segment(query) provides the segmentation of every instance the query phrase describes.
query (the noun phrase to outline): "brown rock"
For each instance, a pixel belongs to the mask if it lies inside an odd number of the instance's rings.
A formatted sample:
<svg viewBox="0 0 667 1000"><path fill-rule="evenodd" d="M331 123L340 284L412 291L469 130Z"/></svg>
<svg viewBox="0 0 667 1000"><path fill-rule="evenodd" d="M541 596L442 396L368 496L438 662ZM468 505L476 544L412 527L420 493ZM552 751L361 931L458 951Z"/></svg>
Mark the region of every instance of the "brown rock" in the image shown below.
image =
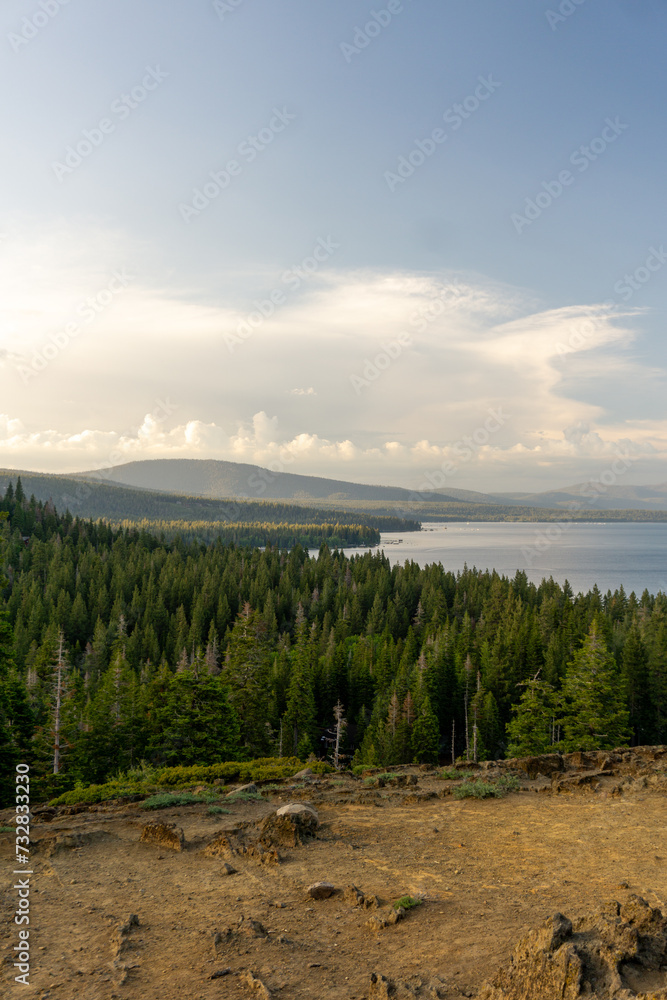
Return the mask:
<svg viewBox="0 0 667 1000"><path fill-rule="evenodd" d="M178 827L173 823L152 822L144 826L141 835L140 842L144 843L155 844L162 848L166 848L178 851L182 851L185 845L185 840L182 828Z"/></svg>
<svg viewBox="0 0 667 1000"><path fill-rule="evenodd" d="M310 897L319 900L328 898L336 891L334 885L328 882L320 881L309 886L307 890Z"/></svg>
<svg viewBox="0 0 667 1000"><path fill-rule="evenodd" d="M278 843L294 847L315 836L319 823L317 812L310 806L303 803L289 803L267 817L263 822L260 833L260 842L267 847L271 847Z"/></svg>
<svg viewBox="0 0 667 1000"><path fill-rule="evenodd" d="M236 853L236 849L233 845L229 834L224 832L219 832L205 847L203 852L206 857L221 857L227 859L233 858Z"/></svg>
<svg viewBox="0 0 667 1000"><path fill-rule="evenodd" d="M249 986L255 996L261 998L261 1000L270 1000L270 991L266 986L259 978L255 977L251 971L247 971L242 977L242 980Z"/></svg>
<svg viewBox="0 0 667 1000"><path fill-rule="evenodd" d="M540 775L548 777L563 771L564 767L563 757L559 754L555 753L517 759L511 762L518 769L524 771L532 781Z"/></svg>
<svg viewBox="0 0 667 1000"><path fill-rule="evenodd" d="M258 788L256 784L252 783L248 783L241 786L226 794L226 798L231 798L239 794L245 793L248 794L255 794L258 792Z"/></svg>

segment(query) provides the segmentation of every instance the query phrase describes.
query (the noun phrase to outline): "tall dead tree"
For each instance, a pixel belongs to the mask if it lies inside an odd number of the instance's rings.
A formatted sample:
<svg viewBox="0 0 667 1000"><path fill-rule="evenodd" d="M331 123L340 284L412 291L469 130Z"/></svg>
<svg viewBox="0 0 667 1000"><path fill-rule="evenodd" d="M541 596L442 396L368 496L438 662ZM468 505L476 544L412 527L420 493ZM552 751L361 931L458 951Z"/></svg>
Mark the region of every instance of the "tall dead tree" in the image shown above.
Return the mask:
<svg viewBox="0 0 667 1000"><path fill-rule="evenodd" d="M334 708L334 717L336 721L336 732L334 752L334 766L337 770L339 767L340 745L343 732L347 725L343 712L343 707L339 699Z"/></svg>

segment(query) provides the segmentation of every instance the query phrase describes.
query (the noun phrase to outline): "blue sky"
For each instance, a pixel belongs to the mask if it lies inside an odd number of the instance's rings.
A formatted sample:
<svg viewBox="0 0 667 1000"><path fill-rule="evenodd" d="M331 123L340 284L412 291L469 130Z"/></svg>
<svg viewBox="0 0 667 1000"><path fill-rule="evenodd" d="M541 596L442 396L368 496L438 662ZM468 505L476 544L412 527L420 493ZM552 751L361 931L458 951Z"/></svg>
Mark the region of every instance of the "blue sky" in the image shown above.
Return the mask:
<svg viewBox="0 0 667 1000"><path fill-rule="evenodd" d="M434 482L476 489L539 489L607 474L621 454L631 458L617 484L667 479L665 296L667 282L664 189L665 137L661 113L667 4L662 0L382 0L374 5L350 0L112 0L7 0L0 14L0 83L12 101L4 101L0 329L0 463L9 467L72 471L147 457L217 457L360 481L418 486Z"/></svg>

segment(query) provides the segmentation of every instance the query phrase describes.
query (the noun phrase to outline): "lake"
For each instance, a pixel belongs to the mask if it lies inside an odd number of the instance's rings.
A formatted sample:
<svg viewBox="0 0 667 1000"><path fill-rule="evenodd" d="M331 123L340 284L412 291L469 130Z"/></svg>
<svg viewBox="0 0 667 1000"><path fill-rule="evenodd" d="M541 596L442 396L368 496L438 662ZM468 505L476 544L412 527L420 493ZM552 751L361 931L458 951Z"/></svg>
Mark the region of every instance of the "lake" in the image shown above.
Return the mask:
<svg viewBox="0 0 667 1000"><path fill-rule="evenodd" d="M517 569L525 571L529 580L537 584L544 578L552 578L562 585L567 578L575 593L589 591L596 583L602 593L623 586L628 595L632 590L640 597L645 588L653 595L659 590L667 592L667 523L587 523L487 522L449 523L425 523L422 532L402 533L383 533L380 547L394 565L411 559L421 565L440 562L446 570L457 572L467 564L469 568L496 570L501 575L513 577ZM344 549L347 555L358 554L362 549Z"/></svg>

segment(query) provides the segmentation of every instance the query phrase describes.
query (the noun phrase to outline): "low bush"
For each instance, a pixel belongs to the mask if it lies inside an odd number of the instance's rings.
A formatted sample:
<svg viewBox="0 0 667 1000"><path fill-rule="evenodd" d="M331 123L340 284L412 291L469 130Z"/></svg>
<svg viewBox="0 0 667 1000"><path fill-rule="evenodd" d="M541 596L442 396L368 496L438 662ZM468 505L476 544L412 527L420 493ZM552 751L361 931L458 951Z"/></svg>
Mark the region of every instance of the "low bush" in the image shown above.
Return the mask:
<svg viewBox="0 0 667 1000"><path fill-rule="evenodd" d="M224 808L216 805L211 805L207 811L209 815L230 814L230 810Z"/></svg>
<svg viewBox="0 0 667 1000"><path fill-rule="evenodd" d="M394 909L404 908L404 910L408 910L420 905L423 901L410 895L404 895L398 899L392 904Z"/></svg>
<svg viewBox="0 0 667 1000"><path fill-rule="evenodd" d="M449 767L440 772L439 777L445 780L457 780L469 778L473 776L475 772L468 770L461 770L454 767Z"/></svg>
<svg viewBox="0 0 667 1000"><path fill-rule="evenodd" d="M481 799L493 797L499 798L511 791L517 790L520 786L519 781L513 776L504 776L493 782L486 782L479 779L466 780L454 788L453 792L454 798L461 799L471 797Z"/></svg>
<svg viewBox="0 0 667 1000"><path fill-rule="evenodd" d="M144 765L103 784L84 786L78 785L52 799L50 804L55 806L62 805L93 804L129 795L158 793L164 790L172 790L198 784L209 784L215 781L223 781L228 784L236 782L273 781L291 777L307 765L296 757L286 758L262 758L245 762L226 761L217 764L152 768ZM323 761L317 761L308 765L315 774L334 773L334 767Z"/></svg>
<svg viewBox="0 0 667 1000"><path fill-rule="evenodd" d="M240 791L226 796L226 801L230 802L245 801L255 801L262 800L262 796L260 792Z"/></svg>
<svg viewBox="0 0 667 1000"><path fill-rule="evenodd" d="M148 798L139 804L141 809L160 809L179 806L192 805L203 803L208 803L220 798L218 794L213 795L209 794L177 793L159 793Z"/></svg>

